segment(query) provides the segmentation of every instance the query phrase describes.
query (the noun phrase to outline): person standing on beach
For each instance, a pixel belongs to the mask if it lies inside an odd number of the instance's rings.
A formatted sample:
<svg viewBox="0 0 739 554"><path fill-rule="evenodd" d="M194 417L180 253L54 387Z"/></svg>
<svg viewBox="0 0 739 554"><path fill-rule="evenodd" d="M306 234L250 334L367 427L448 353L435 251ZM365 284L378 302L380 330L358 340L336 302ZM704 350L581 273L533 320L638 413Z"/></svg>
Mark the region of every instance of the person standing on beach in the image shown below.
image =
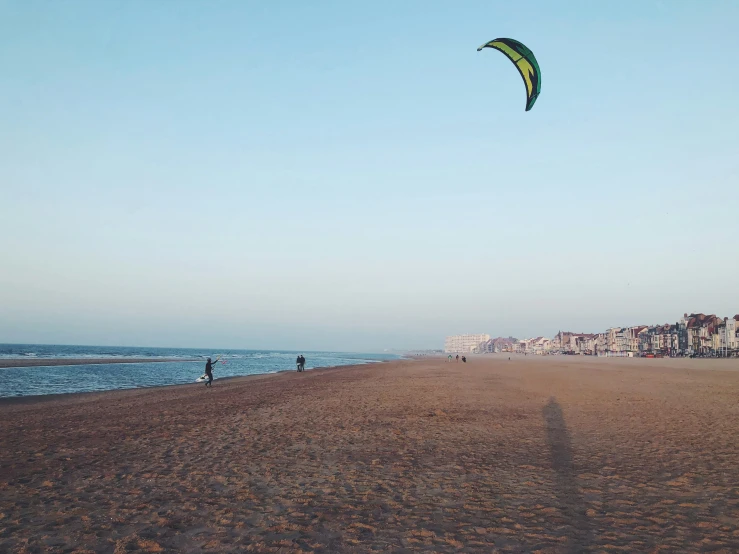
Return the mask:
<svg viewBox="0 0 739 554"><path fill-rule="evenodd" d="M450 353L448 356L448 362L451 362L452 360L452 356Z"/></svg>
<svg viewBox="0 0 739 554"><path fill-rule="evenodd" d="M305 357L301 354L299 358L300 370L302 373L305 369L305 361L306 363Z"/></svg>
<svg viewBox="0 0 739 554"><path fill-rule="evenodd" d="M456 358L456 362L459 362L459 356L457 353Z"/></svg>
<svg viewBox="0 0 739 554"><path fill-rule="evenodd" d="M206 387L212 387L213 376L212 373L213 368L213 364L210 357L208 357L207 360L205 368L205 373L207 377L207 380L205 384Z"/></svg>

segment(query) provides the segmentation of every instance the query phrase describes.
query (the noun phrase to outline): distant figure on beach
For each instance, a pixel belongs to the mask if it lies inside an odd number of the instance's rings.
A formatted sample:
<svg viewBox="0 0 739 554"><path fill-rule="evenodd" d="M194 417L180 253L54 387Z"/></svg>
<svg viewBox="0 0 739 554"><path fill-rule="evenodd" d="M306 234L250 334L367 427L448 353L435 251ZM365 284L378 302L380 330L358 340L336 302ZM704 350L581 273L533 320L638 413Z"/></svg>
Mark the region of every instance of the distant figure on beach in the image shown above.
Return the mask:
<svg viewBox="0 0 739 554"><path fill-rule="evenodd" d="M452 360L452 356L450 353L448 356L448 362L451 362Z"/></svg>
<svg viewBox="0 0 739 554"><path fill-rule="evenodd" d="M463 363L466 363L466 357L464 356L462 356L462 359Z"/></svg>
<svg viewBox="0 0 739 554"><path fill-rule="evenodd" d="M509 361L512 359L509 357L508 360Z"/></svg>
<svg viewBox="0 0 739 554"><path fill-rule="evenodd" d="M456 362L459 362L459 356L457 353L456 358Z"/></svg>
<svg viewBox="0 0 739 554"><path fill-rule="evenodd" d="M205 374L207 377L207 381L205 382L205 386L208 387L212 387L213 376L212 373L213 368L213 364L210 357L208 357L207 360L205 368Z"/></svg>
<svg viewBox="0 0 739 554"><path fill-rule="evenodd" d="M297 371L300 372L304 371L305 367L305 360L304 356L301 354L296 358Z"/></svg>

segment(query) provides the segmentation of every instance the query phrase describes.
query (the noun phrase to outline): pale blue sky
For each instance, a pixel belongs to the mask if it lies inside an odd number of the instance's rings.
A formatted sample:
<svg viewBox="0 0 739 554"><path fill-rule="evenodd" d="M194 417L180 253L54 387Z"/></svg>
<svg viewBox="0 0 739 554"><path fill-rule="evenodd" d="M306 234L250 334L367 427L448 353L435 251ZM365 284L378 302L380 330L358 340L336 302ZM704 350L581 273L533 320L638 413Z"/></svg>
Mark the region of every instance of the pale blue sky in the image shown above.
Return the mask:
<svg viewBox="0 0 739 554"><path fill-rule="evenodd" d="M0 342L25 342L357 350L439 347L445 334L472 332L521 336L550 335L560 329L599 331L609 326L674 321L685 311L739 313L739 79L737 70L739 1L714 1L406 2L89 1L41 2L26 0L0 4ZM496 51L475 52L478 45L498 36L520 39L534 51L542 69L542 94L531 112L525 113L524 87L513 65Z"/></svg>

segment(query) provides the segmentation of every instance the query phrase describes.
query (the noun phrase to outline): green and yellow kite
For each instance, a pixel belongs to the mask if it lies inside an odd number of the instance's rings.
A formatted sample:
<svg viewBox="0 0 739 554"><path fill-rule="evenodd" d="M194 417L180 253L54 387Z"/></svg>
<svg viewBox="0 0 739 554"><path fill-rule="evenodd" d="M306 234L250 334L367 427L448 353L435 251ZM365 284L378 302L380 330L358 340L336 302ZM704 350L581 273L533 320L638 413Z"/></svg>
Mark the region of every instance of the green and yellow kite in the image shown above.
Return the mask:
<svg viewBox="0 0 739 554"><path fill-rule="evenodd" d="M539 96L541 84L541 77L539 65L532 51L518 41L508 38L498 38L484 44L477 49L478 52L485 48L492 48L498 50L504 54L515 64L525 83L527 95L526 111L530 111Z"/></svg>

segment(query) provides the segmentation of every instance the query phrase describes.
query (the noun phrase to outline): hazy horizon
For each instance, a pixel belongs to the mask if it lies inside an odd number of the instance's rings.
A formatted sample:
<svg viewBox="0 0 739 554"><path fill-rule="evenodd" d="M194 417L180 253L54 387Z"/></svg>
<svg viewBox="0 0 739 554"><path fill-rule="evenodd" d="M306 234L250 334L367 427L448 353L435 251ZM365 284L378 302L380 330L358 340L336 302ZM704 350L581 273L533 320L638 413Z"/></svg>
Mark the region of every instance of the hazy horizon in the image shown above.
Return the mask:
<svg viewBox="0 0 739 554"><path fill-rule="evenodd" d="M204 345L196 346L141 344L143 345L122 344L118 345L108 344L51 343L4 343L0 342L0 346L49 347L108 348L118 349L123 348L128 348L142 350L149 348L159 350L186 350L203 351L209 353L218 352L241 352L245 351L264 352L269 351L287 353L341 353L357 355L364 354L379 354L392 353L394 354L424 350L441 350L441 348L431 349L386 349L377 352L369 351L309 350L305 349L264 347L260 348L244 348L219 345ZM15 355L6 353L6 357L21 357ZM207 356L205 352L202 356Z"/></svg>
<svg viewBox="0 0 739 554"><path fill-rule="evenodd" d="M731 316L739 312L739 219L739 109L730 94L739 81L724 53L739 51L739 3L683 1L528 3L526 11L511 3L380 2L358 5L329 2L302 4L99 2L77 0L60 3L30 1L0 3L0 343L107 345L380 352L386 349L441 348L445 335L471 333L518 337L551 336L560 330L599 332L609 327L676 322L685 311ZM542 70L542 93L531 112L524 112L524 86L514 66L497 51L475 52L482 43L500 36L521 40L535 52ZM707 48L685 48L688 38L704 41Z"/></svg>

